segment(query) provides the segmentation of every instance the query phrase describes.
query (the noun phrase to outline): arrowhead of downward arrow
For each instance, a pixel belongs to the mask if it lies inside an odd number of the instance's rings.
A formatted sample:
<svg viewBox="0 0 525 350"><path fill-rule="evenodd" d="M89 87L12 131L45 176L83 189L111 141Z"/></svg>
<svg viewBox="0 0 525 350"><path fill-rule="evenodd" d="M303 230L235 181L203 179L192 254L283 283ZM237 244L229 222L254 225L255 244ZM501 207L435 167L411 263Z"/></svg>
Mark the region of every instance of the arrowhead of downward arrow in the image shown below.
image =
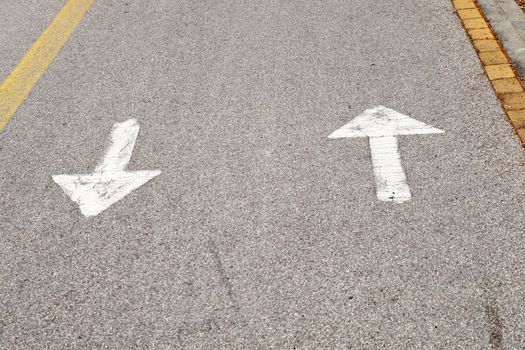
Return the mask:
<svg viewBox="0 0 525 350"><path fill-rule="evenodd" d="M422 134L443 133L443 131L416 120L405 115L383 106L379 106L372 109L368 109L356 117L348 123L332 133L329 137L333 139L340 138L370 137L393 136L401 135Z"/></svg>
<svg viewBox="0 0 525 350"><path fill-rule="evenodd" d="M161 173L161 171L126 171L106 173L96 173L92 175L59 175L53 176L53 180L57 183L70 198L79 205L80 211L87 217L95 216L102 212L134 190L140 187Z"/></svg>

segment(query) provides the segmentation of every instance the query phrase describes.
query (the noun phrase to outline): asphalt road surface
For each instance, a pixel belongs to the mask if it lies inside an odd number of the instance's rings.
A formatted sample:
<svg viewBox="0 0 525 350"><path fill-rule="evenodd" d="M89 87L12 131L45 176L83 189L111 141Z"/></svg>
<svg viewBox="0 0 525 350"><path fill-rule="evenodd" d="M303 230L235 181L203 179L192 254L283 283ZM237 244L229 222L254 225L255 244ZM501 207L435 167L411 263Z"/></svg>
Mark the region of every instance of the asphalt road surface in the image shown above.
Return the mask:
<svg viewBox="0 0 525 350"><path fill-rule="evenodd" d="M63 49L0 135L0 349L516 349L525 347L525 153L504 114L449 0L304 0L290 1L268 0L149 0L96 1ZM141 128L128 170L161 170L161 174L96 216L86 217L51 176L62 174L91 174L104 156L114 124L135 118ZM369 142L366 138L328 139L330 134L366 110L382 105L444 131L440 134L398 136L399 150L412 198L404 203L378 201ZM0 76L4 79L67 1L5 0L0 10Z"/></svg>

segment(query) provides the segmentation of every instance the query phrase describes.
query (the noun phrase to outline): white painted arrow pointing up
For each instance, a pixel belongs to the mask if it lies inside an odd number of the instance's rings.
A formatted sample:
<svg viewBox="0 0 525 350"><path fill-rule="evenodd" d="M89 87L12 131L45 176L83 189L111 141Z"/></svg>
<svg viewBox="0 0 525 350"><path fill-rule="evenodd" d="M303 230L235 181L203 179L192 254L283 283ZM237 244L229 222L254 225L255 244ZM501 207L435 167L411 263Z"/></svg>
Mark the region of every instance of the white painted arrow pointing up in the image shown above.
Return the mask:
<svg viewBox="0 0 525 350"><path fill-rule="evenodd" d="M383 106L379 106L365 111L347 124L328 136L333 139L342 138L369 137L369 141L376 184L377 198L382 201L391 201L397 203L405 202L411 200L411 194L401 162L396 135L428 134L445 132Z"/></svg>
<svg viewBox="0 0 525 350"><path fill-rule="evenodd" d="M111 143L101 164L97 166L94 173L89 175L54 175L53 179L73 201L79 205L80 210L86 217L95 216L126 196L130 193L161 173L159 170L147 171L126 171L127 166L130 161L140 127L135 118L124 122L114 124L111 136Z"/></svg>

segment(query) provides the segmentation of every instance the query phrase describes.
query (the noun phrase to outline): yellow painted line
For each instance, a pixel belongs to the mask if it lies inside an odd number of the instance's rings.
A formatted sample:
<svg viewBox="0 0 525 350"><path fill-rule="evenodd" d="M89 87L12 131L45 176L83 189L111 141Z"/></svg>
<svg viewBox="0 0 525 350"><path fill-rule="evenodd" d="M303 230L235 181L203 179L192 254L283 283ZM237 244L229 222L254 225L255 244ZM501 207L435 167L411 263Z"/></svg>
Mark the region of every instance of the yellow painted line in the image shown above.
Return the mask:
<svg viewBox="0 0 525 350"><path fill-rule="evenodd" d="M498 42L497 37L493 31L489 21L485 18L482 10L478 5L476 0L453 0L454 7L480 57L481 62L499 100L509 119L524 147L525 147L525 89L520 78L507 55L502 45Z"/></svg>
<svg viewBox="0 0 525 350"><path fill-rule="evenodd" d="M23 58L10 74L0 86L0 131L2 130L17 110L27 97L33 88L66 43L95 0L69 0L56 16L48 27L32 46Z"/></svg>

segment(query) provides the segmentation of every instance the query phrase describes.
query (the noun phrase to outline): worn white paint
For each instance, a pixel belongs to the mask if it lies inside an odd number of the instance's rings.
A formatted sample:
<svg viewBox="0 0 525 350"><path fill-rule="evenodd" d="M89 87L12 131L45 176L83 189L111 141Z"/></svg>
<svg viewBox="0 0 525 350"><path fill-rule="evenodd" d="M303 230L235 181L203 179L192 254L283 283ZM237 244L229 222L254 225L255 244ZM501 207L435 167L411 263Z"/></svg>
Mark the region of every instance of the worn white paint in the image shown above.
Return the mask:
<svg viewBox="0 0 525 350"><path fill-rule="evenodd" d="M111 136L111 144L102 161L96 168L94 174L84 175L54 175L53 179L73 201L77 203L82 213L87 217L96 216L127 195L161 173L159 170L147 171L126 171L127 166L130 161L140 127L135 118L124 122L114 124Z"/></svg>
<svg viewBox="0 0 525 350"><path fill-rule="evenodd" d="M382 201L392 201L398 203L409 201L411 197L410 189L407 183L406 176L402 167L398 147L398 142L396 136L384 136L382 137L371 137L369 140L373 167L376 180L376 186L377 198Z"/></svg>
<svg viewBox="0 0 525 350"><path fill-rule="evenodd" d="M368 137L376 183L377 198L382 201L391 201L397 203L407 202L412 198L399 153L397 135L443 133L443 131L411 118L386 107L380 106L365 111L347 124L328 136L333 139L341 138Z"/></svg>

